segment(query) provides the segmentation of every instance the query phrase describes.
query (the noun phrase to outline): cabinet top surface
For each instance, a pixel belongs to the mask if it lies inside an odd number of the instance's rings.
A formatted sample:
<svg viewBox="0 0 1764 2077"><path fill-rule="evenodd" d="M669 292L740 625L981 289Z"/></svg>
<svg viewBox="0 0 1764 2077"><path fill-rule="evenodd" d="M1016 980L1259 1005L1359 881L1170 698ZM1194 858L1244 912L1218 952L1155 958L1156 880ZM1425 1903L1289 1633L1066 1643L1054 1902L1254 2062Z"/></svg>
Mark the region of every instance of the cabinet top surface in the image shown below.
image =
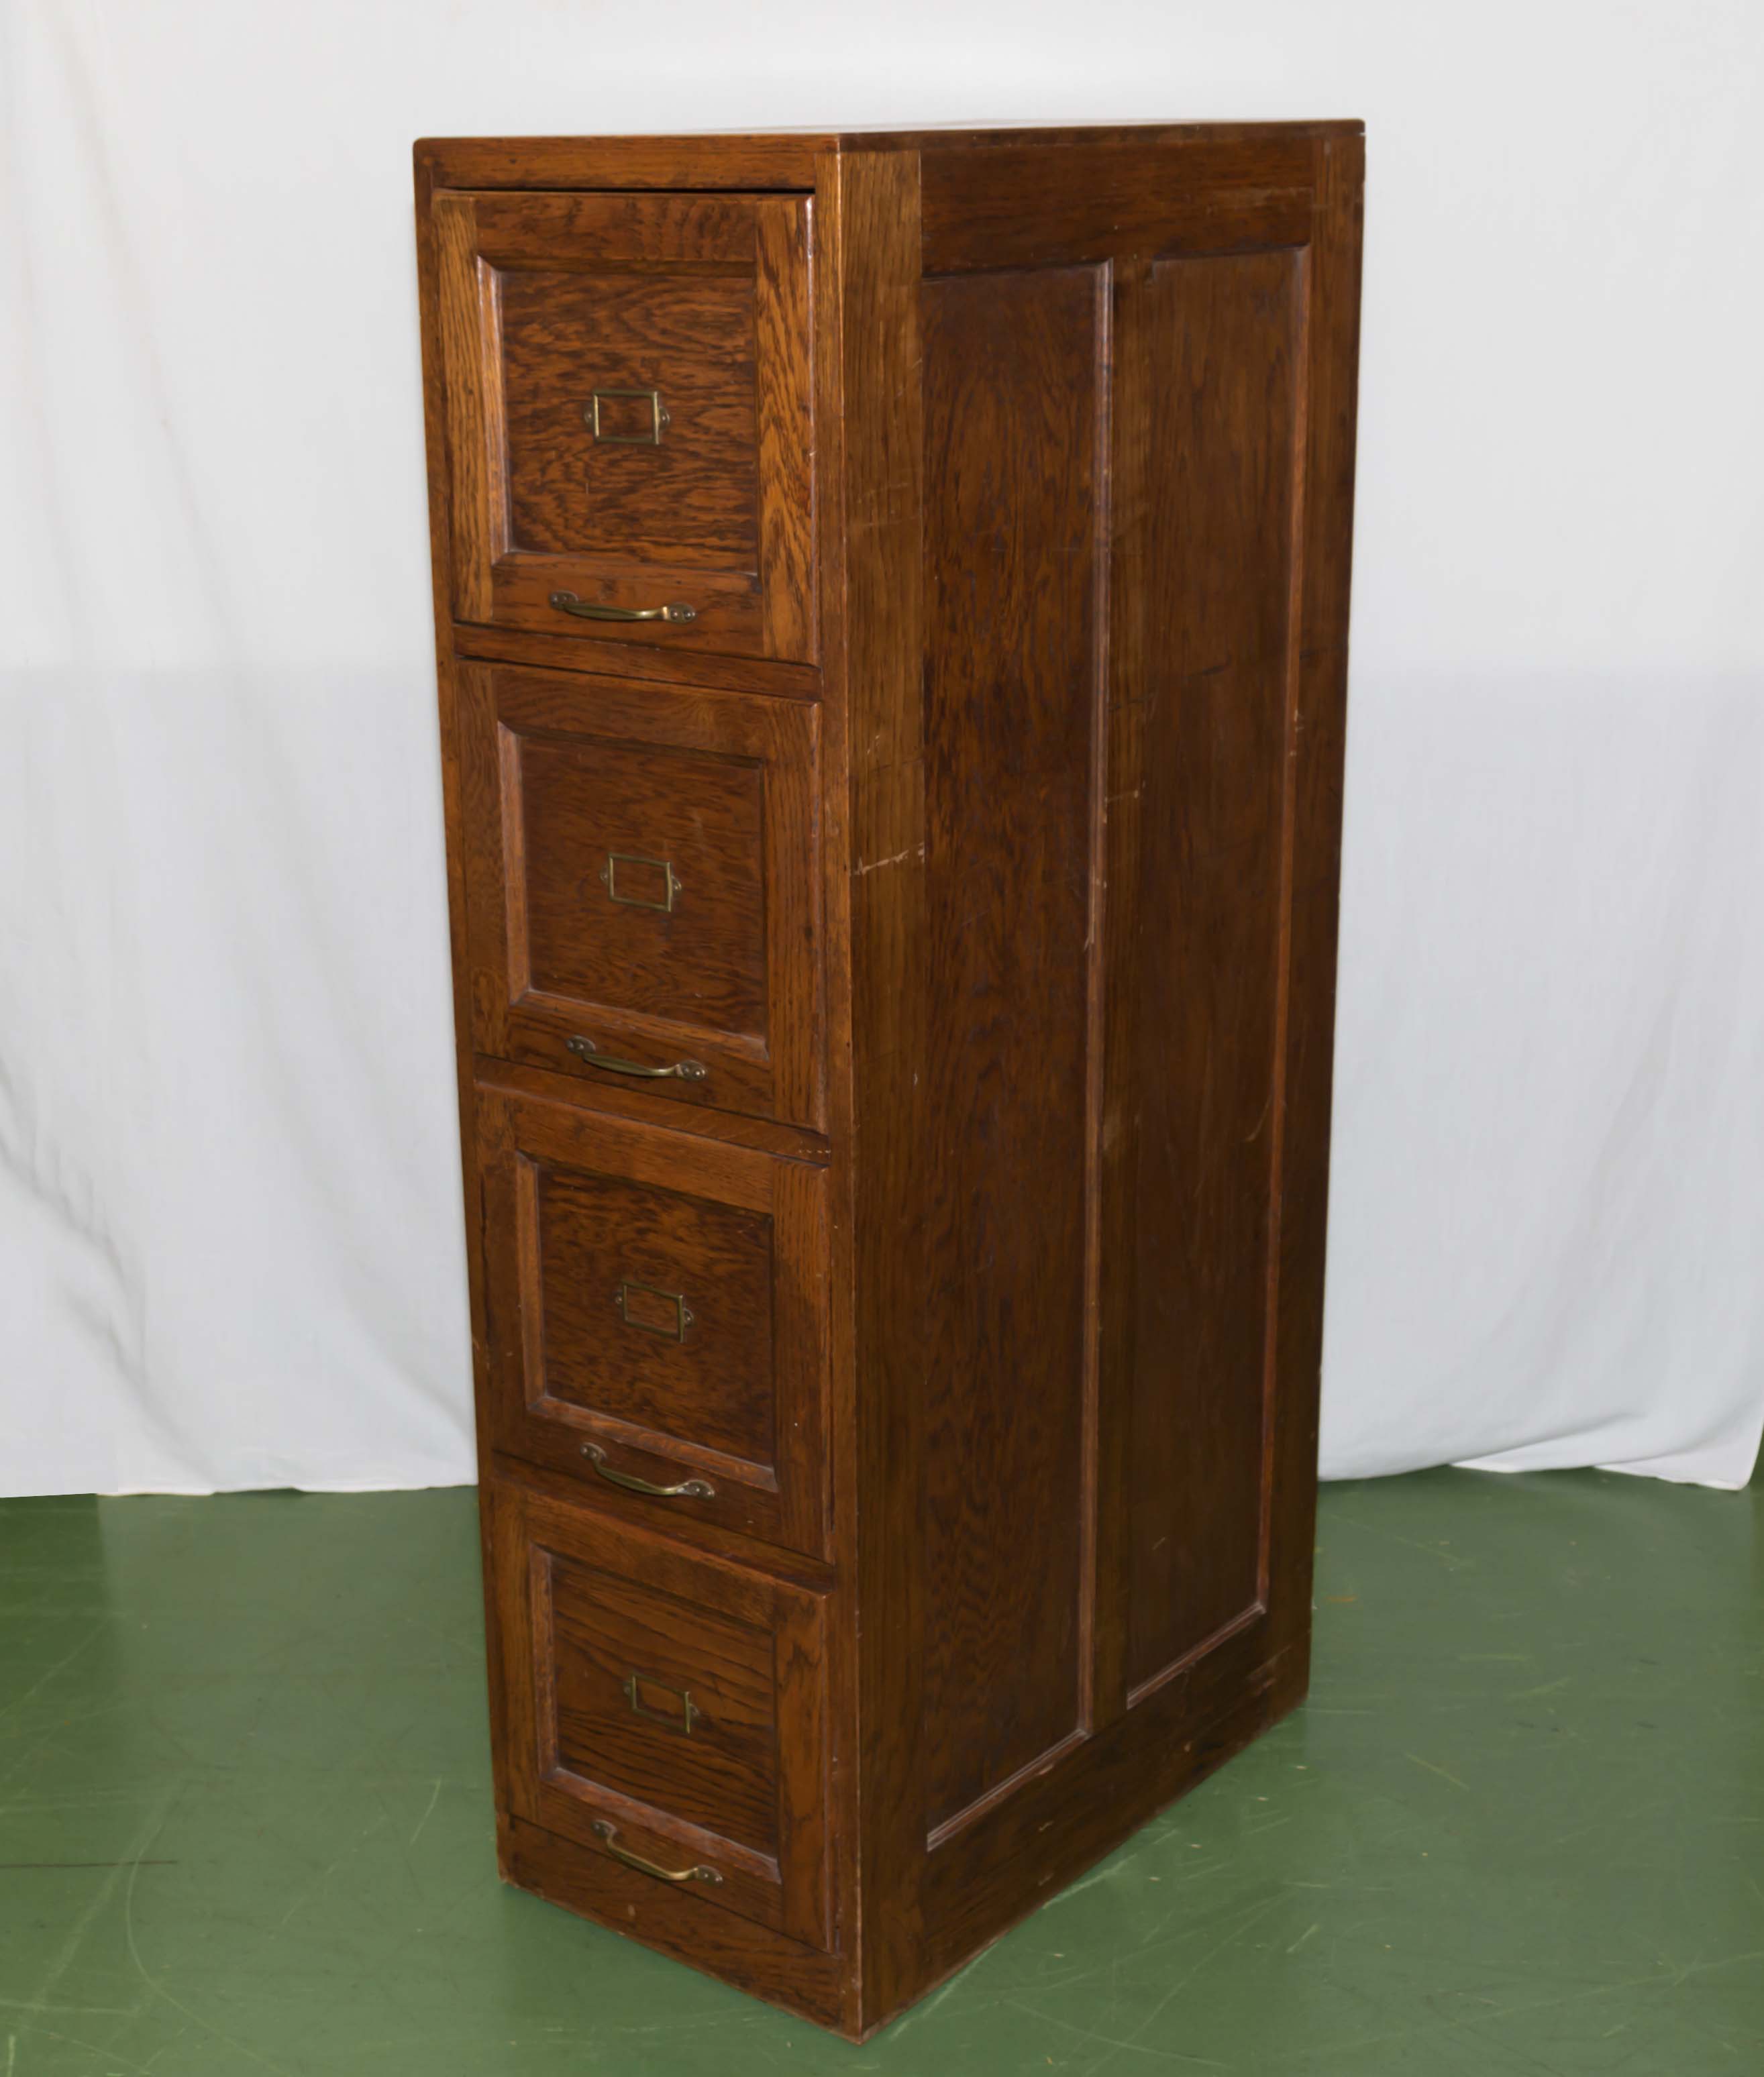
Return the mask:
<svg viewBox="0 0 1764 2077"><path fill-rule="evenodd" d="M830 155L899 152L964 152L989 148L1138 147L1359 137L1365 126L1357 119L1295 122L1147 122L1095 125L943 126L873 129L813 128L663 134L419 139L413 148L418 169L436 184L519 187L581 184L773 185L812 185L817 161Z"/></svg>

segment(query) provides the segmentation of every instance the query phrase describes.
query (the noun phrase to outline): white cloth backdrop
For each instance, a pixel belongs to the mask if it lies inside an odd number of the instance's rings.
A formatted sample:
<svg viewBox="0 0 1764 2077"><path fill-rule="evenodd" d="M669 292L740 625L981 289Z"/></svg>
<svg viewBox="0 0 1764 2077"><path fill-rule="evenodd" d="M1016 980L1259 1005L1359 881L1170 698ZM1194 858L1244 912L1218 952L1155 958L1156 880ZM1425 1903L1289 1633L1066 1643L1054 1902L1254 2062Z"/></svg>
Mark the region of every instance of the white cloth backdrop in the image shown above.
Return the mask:
<svg viewBox="0 0 1764 2077"><path fill-rule="evenodd" d="M1764 864L1758 10L1751 0L1416 7L1412 2L902 0L841 10L758 3L190 0L0 0L5 462L0 481L0 1491L405 1485L472 1476L408 197L413 135L931 120L1359 114L1371 138L1362 429L1324 1454L1335 1476L1466 1459L1507 1467L1595 1463L1720 1484L1745 1480L1764 1418L1764 960L1755 914Z"/></svg>

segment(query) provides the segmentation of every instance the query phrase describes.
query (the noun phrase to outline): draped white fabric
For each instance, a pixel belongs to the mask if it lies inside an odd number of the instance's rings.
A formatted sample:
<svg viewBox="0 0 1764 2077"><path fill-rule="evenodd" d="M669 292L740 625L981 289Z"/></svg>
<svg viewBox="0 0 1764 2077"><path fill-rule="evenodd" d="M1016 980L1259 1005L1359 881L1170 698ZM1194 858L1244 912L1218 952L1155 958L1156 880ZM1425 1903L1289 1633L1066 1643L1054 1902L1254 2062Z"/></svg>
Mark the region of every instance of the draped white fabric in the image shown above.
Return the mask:
<svg viewBox="0 0 1764 2077"><path fill-rule="evenodd" d="M1764 874L1758 160L1752 140L1763 19L1747 0L1426 10L1400 0L1220 5L900 0L878 8L328 0L271 9L222 0L0 0L4 185L0 513L0 1491L409 1486L473 1476L408 198L413 135L936 120L1360 114L1370 125L1368 270L1324 1445L1329 1475L1468 1459L1503 1468L1594 1462L1719 1484L1744 1481L1764 1421L1764 959L1752 912Z"/></svg>

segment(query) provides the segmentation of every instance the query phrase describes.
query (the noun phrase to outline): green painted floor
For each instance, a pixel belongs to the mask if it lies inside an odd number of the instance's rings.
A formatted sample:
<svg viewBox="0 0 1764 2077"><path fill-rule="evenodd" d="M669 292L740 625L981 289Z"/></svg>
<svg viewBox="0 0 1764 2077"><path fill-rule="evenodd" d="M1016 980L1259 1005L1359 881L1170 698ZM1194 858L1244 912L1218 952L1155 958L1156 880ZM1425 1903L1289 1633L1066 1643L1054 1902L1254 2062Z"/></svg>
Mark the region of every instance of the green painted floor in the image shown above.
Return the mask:
<svg viewBox="0 0 1764 2077"><path fill-rule="evenodd" d="M1764 1485L1732 1496L1590 1473L1512 1479L1443 1472L1326 1489L1321 1516L1316 1679L1310 1704L866 2048L854 2050L498 1883L493 1867L471 1493L18 1501L0 1505L0 2077L561 2077L561 2073L1074 2073L1237 2072L1243 2077L1503 2077L1503 2073L1764 2073Z"/></svg>

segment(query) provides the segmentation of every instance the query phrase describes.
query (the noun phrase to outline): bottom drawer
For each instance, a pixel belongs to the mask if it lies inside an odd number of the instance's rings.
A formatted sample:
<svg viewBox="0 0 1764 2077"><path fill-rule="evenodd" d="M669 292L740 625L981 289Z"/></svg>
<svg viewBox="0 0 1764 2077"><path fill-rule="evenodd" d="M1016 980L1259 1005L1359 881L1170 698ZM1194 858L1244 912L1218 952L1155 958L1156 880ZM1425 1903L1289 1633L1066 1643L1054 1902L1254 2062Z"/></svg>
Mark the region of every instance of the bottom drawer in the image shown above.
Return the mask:
<svg viewBox="0 0 1764 2077"><path fill-rule="evenodd" d="M515 1815L816 1947L828 1947L824 1596L501 1482L486 1488L503 1642L509 1804Z"/></svg>

